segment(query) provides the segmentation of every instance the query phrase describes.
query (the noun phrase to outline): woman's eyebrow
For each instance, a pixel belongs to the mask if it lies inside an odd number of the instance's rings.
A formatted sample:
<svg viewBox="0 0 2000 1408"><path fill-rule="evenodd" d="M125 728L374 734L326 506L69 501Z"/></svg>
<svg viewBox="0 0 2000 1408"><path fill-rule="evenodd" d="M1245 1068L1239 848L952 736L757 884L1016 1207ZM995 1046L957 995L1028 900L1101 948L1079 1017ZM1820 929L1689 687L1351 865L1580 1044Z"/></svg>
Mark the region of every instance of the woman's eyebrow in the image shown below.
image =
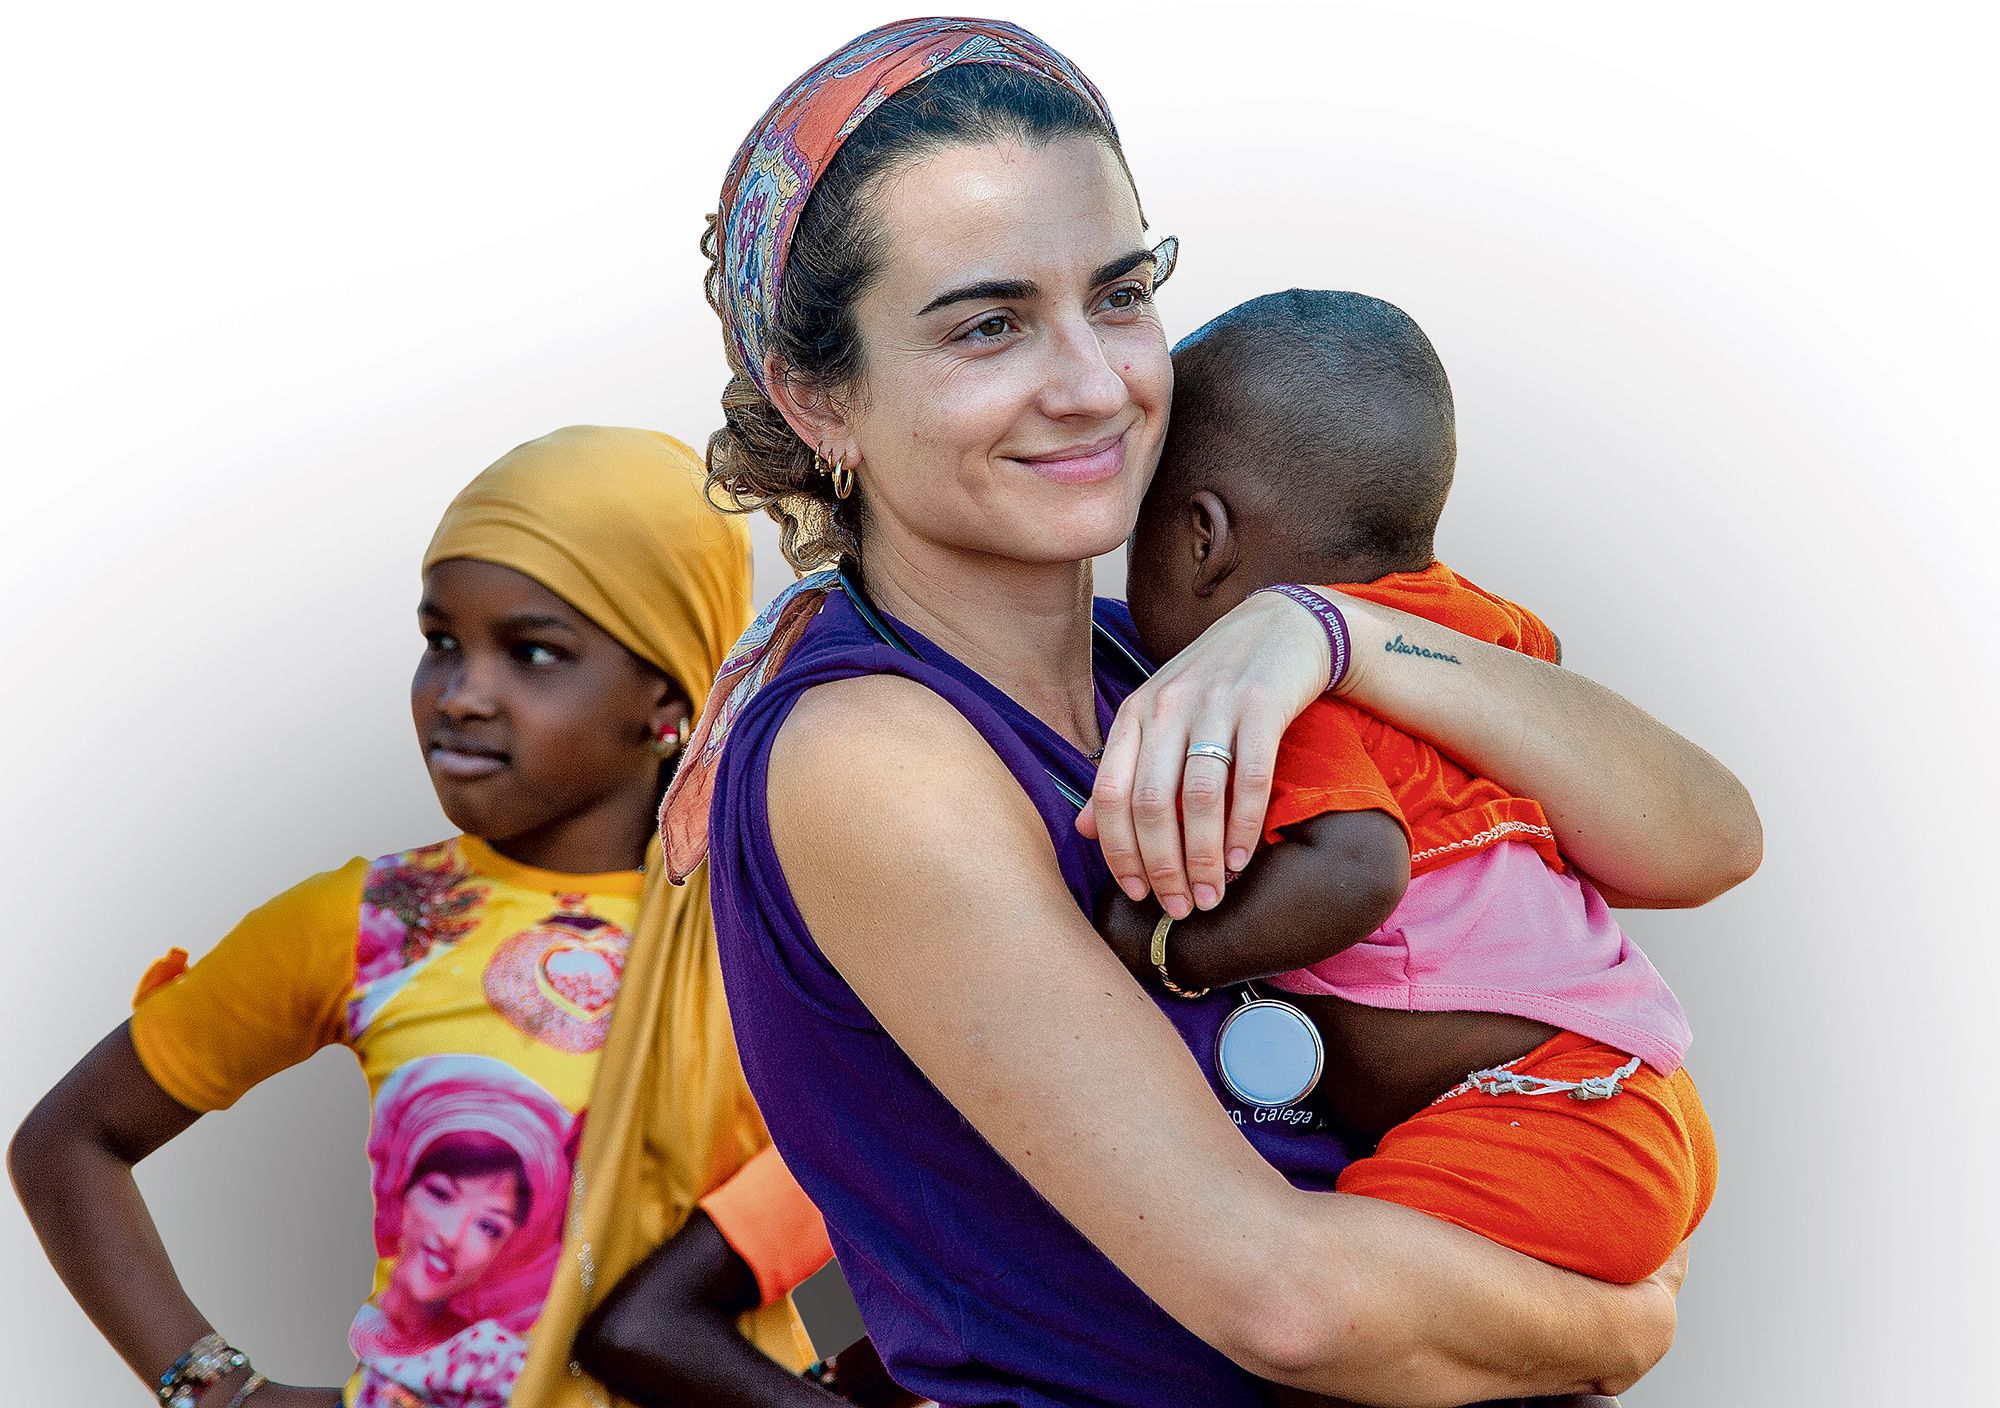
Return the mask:
<svg viewBox="0 0 2000 1408"><path fill-rule="evenodd" d="M1018 279L987 279L954 288L936 296L917 313L919 317L959 302L990 299L1012 301L1031 300L1039 295L1041 287L1032 280ZM1089 286L1094 287L1131 272L1142 265L1151 262L1154 256L1150 250L1138 249L1117 257L1100 266L1090 275Z"/></svg>
<svg viewBox="0 0 2000 1408"><path fill-rule="evenodd" d="M1099 267L1091 276L1090 283L1093 287L1117 278L1153 261L1155 256L1150 249L1138 249L1118 257Z"/></svg>
<svg viewBox="0 0 2000 1408"><path fill-rule="evenodd" d="M940 294L920 309L917 316L924 316L931 312L958 302L992 299L1019 301L1031 300L1039 294L1039 286L1031 280L987 279L955 288Z"/></svg>

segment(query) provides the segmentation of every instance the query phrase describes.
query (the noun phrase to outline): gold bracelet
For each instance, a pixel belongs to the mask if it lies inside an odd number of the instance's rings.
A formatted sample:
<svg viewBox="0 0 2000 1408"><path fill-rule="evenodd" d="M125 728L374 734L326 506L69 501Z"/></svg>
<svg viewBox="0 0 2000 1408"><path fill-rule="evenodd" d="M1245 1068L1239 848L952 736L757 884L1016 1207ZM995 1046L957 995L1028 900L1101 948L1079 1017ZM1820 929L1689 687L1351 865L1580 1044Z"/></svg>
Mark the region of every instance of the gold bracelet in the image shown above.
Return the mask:
<svg viewBox="0 0 2000 1408"><path fill-rule="evenodd" d="M266 1376L253 1370L231 1399L228 1408L242 1408L255 1393L268 1383Z"/></svg>
<svg viewBox="0 0 2000 1408"><path fill-rule="evenodd" d="M1166 968L1166 944L1168 933L1174 921L1171 915L1163 912L1152 933L1150 951L1151 962L1158 972L1164 985L1168 991L1183 998L1194 999L1204 996L1211 990L1206 987L1191 991L1182 988L1173 981Z"/></svg>

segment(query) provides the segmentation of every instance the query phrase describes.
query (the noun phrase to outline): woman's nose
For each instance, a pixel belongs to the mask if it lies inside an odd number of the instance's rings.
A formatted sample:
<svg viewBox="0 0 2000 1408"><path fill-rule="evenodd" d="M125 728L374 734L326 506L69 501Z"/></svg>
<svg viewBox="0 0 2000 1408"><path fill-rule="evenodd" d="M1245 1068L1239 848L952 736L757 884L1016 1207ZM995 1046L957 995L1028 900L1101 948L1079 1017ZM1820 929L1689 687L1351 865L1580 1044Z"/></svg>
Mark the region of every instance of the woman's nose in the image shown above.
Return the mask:
<svg viewBox="0 0 2000 1408"><path fill-rule="evenodd" d="M1052 356L1056 359L1044 384L1043 410L1053 418L1072 417L1109 418L1123 409L1130 397L1125 381L1106 356L1105 350L1096 330L1087 319L1079 318L1055 325L1051 338Z"/></svg>

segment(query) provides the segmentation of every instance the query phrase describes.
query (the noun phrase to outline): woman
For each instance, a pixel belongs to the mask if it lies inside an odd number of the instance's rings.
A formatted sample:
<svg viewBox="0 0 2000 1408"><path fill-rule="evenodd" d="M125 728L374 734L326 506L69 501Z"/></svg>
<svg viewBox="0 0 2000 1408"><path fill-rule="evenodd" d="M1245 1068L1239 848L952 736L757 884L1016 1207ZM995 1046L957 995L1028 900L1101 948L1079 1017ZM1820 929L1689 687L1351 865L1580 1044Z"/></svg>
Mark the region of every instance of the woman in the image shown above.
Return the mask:
<svg viewBox="0 0 2000 1408"><path fill-rule="evenodd" d="M208 1408L356 1403L412 1408L582 1408L613 1390L634 1402L831 1403L794 1372L810 1356L787 1293L828 1256L817 1218L773 1156L738 1067L721 992L705 887L667 885L651 838L660 793L700 699L749 611L748 534L704 503L694 452L656 431L574 426L517 448L478 476L452 503L423 560L422 649L409 698L432 787L459 836L313 876L257 910L192 968L179 949L146 977L132 1015L45 1097L14 1140L9 1166L44 1248L83 1307L142 1380ZM132 1166L201 1117L331 1043L351 1049L370 1085L377 1275L349 1333L359 1366L345 1390L269 1384L231 1353L182 1290L132 1178Z"/></svg>
<svg viewBox="0 0 2000 1408"><path fill-rule="evenodd" d="M1107 602L1093 619L1089 561L1125 539L1162 442L1172 374L1151 298L1167 261L1150 240L1102 98L1065 59L1011 25L935 19L885 26L802 76L751 133L722 192L711 283L735 373L710 450L711 479L742 503L772 507L801 568L848 559L844 583L817 574L766 614L719 682L666 829L676 869L702 852L705 793L718 938L744 1065L779 1147L823 1212L875 1343L908 1386L950 1404L1262 1403L1264 1379L1375 1402L1453 1404L1504 1394L1616 1391L1665 1351L1678 1272L1625 1289L1584 1281L1392 1205L1324 1193L1346 1157L1333 1140L1229 1103L1205 1068L1229 995L1186 1001L1136 985L1086 922L1093 894L1112 882L1178 916L1222 902L1230 873L1252 863L1279 733L1330 680L1335 639L1299 604L1269 594L1244 603L1148 683L1138 682L1127 616ZM1584 680L1465 641L1447 678L1381 650L1395 632L1440 633L1389 610L1342 602L1354 667L1335 683L1355 701L1547 802L1564 849L1611 889L1649 903L1698 903L1755 867L1757 823L1739 786L1707 756Z"/></svg>

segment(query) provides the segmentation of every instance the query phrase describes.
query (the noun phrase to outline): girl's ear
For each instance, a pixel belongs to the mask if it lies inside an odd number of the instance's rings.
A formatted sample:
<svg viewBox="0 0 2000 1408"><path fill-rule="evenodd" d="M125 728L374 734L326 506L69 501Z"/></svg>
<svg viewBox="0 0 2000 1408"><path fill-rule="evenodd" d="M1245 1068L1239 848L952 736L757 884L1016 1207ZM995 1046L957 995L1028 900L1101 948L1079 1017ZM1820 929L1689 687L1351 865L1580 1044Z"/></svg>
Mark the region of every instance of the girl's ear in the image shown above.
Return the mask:
<svg viewBox="0 0 2000 1408"><path fill-rule="evenodd" d="M1233 530L1229 510L1224 501L1212 491L1204 489L1192 494L1187 508L1190 518L1194 559L1193 594L1200 599L1211 596L1239 566L1240 544Z"/></svg>
<svg viewBox="0 0 2000 1408"><path fill-rule="evenodd" d="M861 461L846 418L839 403L824 386L794 373L774 354L766 354L765 377L772 401L788 424L804 443L828 460L841 458L851 467L858 467Z"/></svg>
<svg viewBox="0 0 2000 1408"><path fill-rule="evenodd" d="M676 728L685 738L694 712L694 706L679 685L664 675L657 675L659 693L651 714L651 736L656 738L666 731Z"/></svg>

